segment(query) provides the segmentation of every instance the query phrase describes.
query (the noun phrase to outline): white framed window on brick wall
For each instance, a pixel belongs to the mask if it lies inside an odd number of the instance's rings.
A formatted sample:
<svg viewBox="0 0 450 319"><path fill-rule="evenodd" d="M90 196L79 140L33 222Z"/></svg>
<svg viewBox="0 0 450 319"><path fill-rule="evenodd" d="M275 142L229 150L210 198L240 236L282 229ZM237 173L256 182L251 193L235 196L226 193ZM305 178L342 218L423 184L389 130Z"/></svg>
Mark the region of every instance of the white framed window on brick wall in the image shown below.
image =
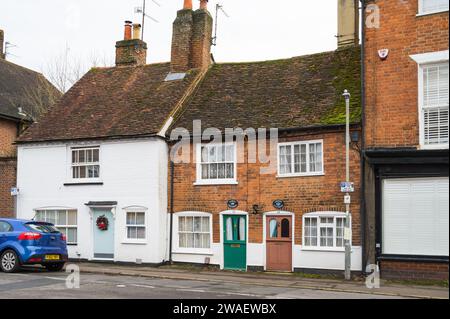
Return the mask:
<svg viewBox="0 0 450 319"><path fill-rule="evenodd" d="M175 253L202 254L210 254L212 245L212 216L210 213L198 212L181 212L174 215L174 249Z"/></svg>
<svg viewBox="0 0 450 319"><path fill-rule="evenodd" d="M73 209L35 209L35 216L34 220L38 221L51 223L55 225L58 230L65 234L67 238L67 244L72 245L76 245L78 240L77 232L78 228L77 223L77 210Z"/></svg>
<svg viewBox="0 0 450 319"><path fill-rule="evenodd" d="M418 5L419 9L418 11L418 15L425 15L430 14L447 11L449 10L449 1L447 0L418 0Z"/></svg>
<svg viewBox="0 0 450 319"><path fill-rule="evenodd" d="M344 250L344 235L345 213L339 212L316 212L303 215L303 226L302 230L303 234L302 243L302 248L308 250L337 250L339 251Z"/></svg>
<svg viewBox="0 0 450 319"><path fill-rule="evenodd" d="M237 158L236 143L215 143L213 144L197 144L196 149L197 178L196 185L237 184Z"/></svg>
<svg viewBox="0 0 450 319"><path fill-rule="evenodd" d="M70 150L70 157L71 161L70 174L72 180L77 181L89 181L98 180L100 177L100 147L72 147Z"/></svg>
<svg viewBox="0 0 450 319"><path fill-rule="evenodd" d="M420 63L421 59L416 57L419 62L419 75L418 73L419 83L418 85L419 89L418 97L419 103L419 116L420 146L425 149L442 148L448 148L449 142L449 73L448 50L447 52L447 61L431 62Z"/></svg>
<svg viewBox="0 0 450 319"><path fill-rule="evenodd" d="M295 142L283 143L278 144L278 176L281 177L309 176L320 175L324 175L323 150L323 140L316 140L312 141Z"/></svg>

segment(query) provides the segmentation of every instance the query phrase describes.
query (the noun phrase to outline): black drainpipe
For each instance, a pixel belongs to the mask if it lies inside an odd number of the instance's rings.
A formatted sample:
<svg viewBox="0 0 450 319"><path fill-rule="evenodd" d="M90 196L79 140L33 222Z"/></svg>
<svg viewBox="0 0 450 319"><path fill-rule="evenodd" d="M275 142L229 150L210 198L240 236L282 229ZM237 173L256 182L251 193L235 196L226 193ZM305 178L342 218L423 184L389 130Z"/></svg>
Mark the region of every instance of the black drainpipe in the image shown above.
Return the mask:
<svg viewBox="0 0 450 319"><path fill-rule="evenodd" d="M173 224L174 204L174 163L172 160L170 163L170 177L171 175L170 182L170 190L171 188L170 197L170 229L169 234L170 232L169 239L169 264L173 263L172 257L173 233Z"/></svg>
<svg viewBox="0 0 450 319"><path fill-rule="evenodd" d="M361 97L362 119L361 147L360 161L361 169L361 191L360 195L361 209L361 222L360 229L361 233L362 253L362 273L366 275L366 269L365 269L367 261L366 254L366 212L365 189L365 122L366 124L365 117L366 100L365 93L365 72L366 74L365 65L365 33L366 29L365 22L365 14L366 4L365 0L361 0L361 25L362 29L361 44Z"/></svg>

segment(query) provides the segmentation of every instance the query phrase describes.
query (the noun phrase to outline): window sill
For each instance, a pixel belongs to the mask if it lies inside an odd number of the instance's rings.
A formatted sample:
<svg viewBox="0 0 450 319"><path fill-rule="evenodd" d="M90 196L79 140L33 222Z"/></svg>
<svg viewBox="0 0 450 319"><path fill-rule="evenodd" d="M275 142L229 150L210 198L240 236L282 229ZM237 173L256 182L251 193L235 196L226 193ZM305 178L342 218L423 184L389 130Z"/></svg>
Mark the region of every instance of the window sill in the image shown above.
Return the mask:
<svg viewBox="0 0 450 319"><path fill-rule="evenodd" d="M325 173L321 172L322 173L318 173L302 174L290 174L282 175L278 174L277 173L276 178L290 178L307 177L314 177L325 176Z"/></svg>
<svg viewBox="0 0 450 319"><path fill-rule="evenodd" d="M325 252L340 252L344 253L345 252L345 248L322 247L318 248L314 247L302 247L301 250L304 251L308 251ZM352 250L353 252L353 249Z"/></svg>
<svg viewBox="0 0 450 319"><path fill-rule="evenodd" d="M449 10L447 9L445 10L434 11L421 13L416 14L416 17L420 17L432 15L448 12Z"/></svg>
<svg viewBox="0 0 450 319"><path fill-rule="evenodd" d="M77 182L71 181L73 182L67 182L62 185L67 186L101 186L105 184L101 181L81 181Z"/></svg>
<svg viewBox="0 0 450 319"><path fill-rule="evenodd" d="M438 145L420 145L420 150L448 150L449 148L449 144L442 144Z"/></svg>
<svg viewBox="0 0 450 319"><path fill-rule="evenodd" d="M240 184L236 181L198 181L193 184L195 186L212 186L229 185L236 185Z"/></svg>
<svg viewBox="0 0 450 319"><path fill-rule="evenodd" d="M141 240L143 241L135 241L129 240L125 240L124 242L123 240L121 244L128 245L146 245L148 244L147 241Z"/></svg>
<svg viewBox="0 0 450 319"><path fill-rule="evenodd" d="M179 254L192 255L206 255L210 256L214 255L212 251L213 250L208 249L201 251L203 250L198 250L194 249L192 250L176 250L171 253L175 254Z"/></svg>

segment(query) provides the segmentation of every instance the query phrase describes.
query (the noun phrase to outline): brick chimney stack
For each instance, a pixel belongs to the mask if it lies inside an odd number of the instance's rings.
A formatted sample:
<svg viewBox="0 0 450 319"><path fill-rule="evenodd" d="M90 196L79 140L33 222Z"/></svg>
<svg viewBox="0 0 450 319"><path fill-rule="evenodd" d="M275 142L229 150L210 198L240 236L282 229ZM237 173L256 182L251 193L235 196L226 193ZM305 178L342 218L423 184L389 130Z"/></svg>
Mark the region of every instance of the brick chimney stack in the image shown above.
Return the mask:
<svg viewBox="0 0 450 319"><path fill-rule="evenodd" d="M192 0L184 0L184 4L183 9L177 12L177 17L173 24L172 50L171 57L171 72L178 73L182 73L194 68L207 68L211 62L210 54L212 35L213 19L207 8L207 0L201 0L199 9L194 12L192 8Z"/></svg>
<svg viewBox="0 0 450 319"><path fill-rule="evenodd" d="M200 9L196 10L193 16L194 24L192 42L192 68L199 68L203 69L209 67L211 60L211 49L212 41L213 23L213 19L207 8L208 0L200 0Z"/></svg>
<svg viewBox="0 0 450 319"><path fill-rule="evenodd" d="M125 21L124 34L124 40L116 42L116 66L140 66L146 64L147 52L147 44L140 39L141 31L141 24L134 24L130 21Z"/></svg>
<svg viewBox="0 0 450 319"><path fill-rule="evenodd" d="M4 42L4 31L0 29L0 59L5 59Z"/></svg>
<svg viewBox="0 0 450 319"><path fill-rule="evenodd" d="M338 0L338 48L339 48L351 45L359 45L359 0Z"/></svg>

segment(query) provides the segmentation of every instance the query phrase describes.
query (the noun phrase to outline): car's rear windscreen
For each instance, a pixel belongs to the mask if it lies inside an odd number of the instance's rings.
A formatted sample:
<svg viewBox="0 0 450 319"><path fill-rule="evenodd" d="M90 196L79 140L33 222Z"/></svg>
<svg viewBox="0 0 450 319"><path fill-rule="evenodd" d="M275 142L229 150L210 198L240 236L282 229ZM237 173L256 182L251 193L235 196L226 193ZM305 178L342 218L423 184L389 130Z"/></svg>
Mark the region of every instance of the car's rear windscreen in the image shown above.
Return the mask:
<svg viewBox="0 0 450 319"><path fill-rule="evenodd" d="M60 231L54 226L49 224L39 223L27 223L26 226L32 230L37 231L43 233L59 233Z"/></svg>

